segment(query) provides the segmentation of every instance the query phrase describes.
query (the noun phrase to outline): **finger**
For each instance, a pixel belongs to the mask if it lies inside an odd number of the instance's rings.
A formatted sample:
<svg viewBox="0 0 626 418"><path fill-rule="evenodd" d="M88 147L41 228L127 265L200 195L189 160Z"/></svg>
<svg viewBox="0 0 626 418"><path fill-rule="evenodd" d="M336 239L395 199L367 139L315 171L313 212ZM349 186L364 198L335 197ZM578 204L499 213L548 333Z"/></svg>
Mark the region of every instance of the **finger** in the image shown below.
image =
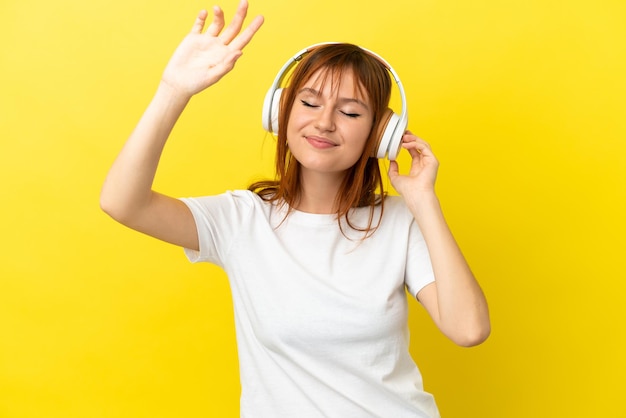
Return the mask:
<svg viewBox="0 0 626 418"><path fill-rule="evenodd" d="M223 33L219 36L223 43L227 45L232 41L241 30L244 21L247 14L248 5L247 0L241 0L236 11L235 15L230 23L226 28Z"/></svg>
<svg viewBox="0 0 626 418"><path fill-rule="evenodd" d="M431 146L425 141L421 138L417 136L413 133L411 131L407 130L404 134L402 138L403 142L419 142L424 144L429 147Z"/></svg>
<svg viewBox="0 0 626 418"><path fill-rule="evenodd" d="M220 65L222 66L224 73L228 72L233 69L236 62L240 57L243 53L239 50L233 50L228 53L221 64Z"/></svg>
<svg viewBox="0 0 626 418"><path fill-rule="evenodd" d="M402 138L403 142L407 142L416 140L417 138L410 130L406 130L404 133Z"/></svg>
<svg viewBox="0 0 626 418"><path fill-rule="evenodd" d="M415 137L416 139L416 143L420 144L423 148L431 149L431 148L430 144L421 138L417 137Z"/></svg>
<svg viewBox="0 0 626 418"><path fill-rule="evenodd" d="M404 134L402 144L412 144L416 144L416 146L420 151L426 149L431 150L431 147L429 143L422 139L416 136L411 134L410 135Z"/></svg>
<svg viewBox="0 0 626 418"><path fill-rule="evenodd" d="M206 33L207 35L215 37L219 35L223 28L225 23L223 10L218 6L213 6L213 19L211 24L207 29Z"/></svg>
<svg viewBox="0 0 626 418"><path fill-rule="evenodd" d="M252 38L264 22L264 16L258 16L229 44L232 48L240 50L244 48L251 40Z"/></svg>
<svg viewBox="0 0 626 418"><path fill-rule="evenodd" d="M390 179L391 179L399 175L399 166L397 162L398 161L390 161L388 172L388 175Z"/></svg>
<svg viewBox="0 0 626 418"><path fill-rule="evenodd" d="M408 151L410 155L414 160L420 156L422 155L422 147L417 142L413 141L411 142L403 142L402 147Z"/></svg>
<svg viewBox="0 0 626 418"><path fill-rule="evenodd" d="M433 154L432 150L428 145L428 144L422 141L413 141L415 142L403 143L402 145L405 149L410 150L408 151L414 150L420 154L427 155L431 155Z"/></svg>
<svg viewBox="0 0 626 418"><path fill-rule="evenodd" d="M201 33L204 27L206 19L209 13L205 10L201 10L198 14L194 23L191 30L192 33Z"/></svg>

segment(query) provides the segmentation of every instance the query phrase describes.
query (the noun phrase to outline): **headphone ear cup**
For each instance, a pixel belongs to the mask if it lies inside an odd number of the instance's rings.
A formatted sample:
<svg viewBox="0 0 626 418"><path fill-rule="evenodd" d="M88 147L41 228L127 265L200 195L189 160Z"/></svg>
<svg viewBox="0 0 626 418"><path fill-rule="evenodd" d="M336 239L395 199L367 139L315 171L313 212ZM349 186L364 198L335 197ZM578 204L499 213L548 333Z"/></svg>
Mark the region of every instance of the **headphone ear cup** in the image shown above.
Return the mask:
<svg viewBox="0 0 626 418"><path fill-rule="evenodd" d="M393 111L388 108L383 115L379 123L376 128L375 138L376 142L375 146L372 151L371 157L378 158L383 158L386 152L387 145L383 139L387 127L390 120L393 115ZM380 155L382 152L382 156Z"/></svg>
<svg viewBox="0 0 626 418"><path fill-rule="evenodd" d="M390 150L390 145L395 142L394 131L395 133L400 117L388 108L382 118L376 130L377 145L374 149L372 157L379 158L384 158ZM395 150L393 158L397 157L398 150ZM400 148L397 144L396 147Z"/></svg>
<svg viewBox="0 0 626 418"><path fill-rule="evenodd" d="M387 158L392 161L396 159L401 149L402 142L402 138L407 128L407 123L406 118L403 122L402 117L394 113L392 119L388 125L387 130L388 130L389 140L387 148Z"/></svg>
<svg viewBox="0 0 626 418"><path fill-rule="evenodd" d="M278 135L278 124L279 110L280 100L283 88L279 88L275 90L269 90L265 98L262 113L262 118L263 128L267 131Z"/></svg>

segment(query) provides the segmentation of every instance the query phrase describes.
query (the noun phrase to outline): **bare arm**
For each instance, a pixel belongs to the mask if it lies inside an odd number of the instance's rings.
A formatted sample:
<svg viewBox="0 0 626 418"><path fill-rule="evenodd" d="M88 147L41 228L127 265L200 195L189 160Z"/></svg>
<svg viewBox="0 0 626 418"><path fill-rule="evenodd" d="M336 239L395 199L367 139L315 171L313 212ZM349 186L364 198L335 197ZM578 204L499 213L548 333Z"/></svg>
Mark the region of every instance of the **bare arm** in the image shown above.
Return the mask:
<svg viewBox="0 0 626 418"><path fill-rule="evenodd" d="M463 346L470 346L479 344L487 338L490 332L490 322L486 299L446 222L434 189L438 162L427 143L408 132L403 139L403 147L408 149L412 157L412 164L409 174L405 176L398 174L398 163L392 162L389 173L393 186L402 195L415 218L424 236L429 251L436 281L424 287L416 296L424 306L440 330L454 342Z"/></svg>
<svg viewBox="0 0 626 418"><path fill-rule="evenodd" d="M103 210L119 222L136 230L174 244L198 250L198 239L194 220L186 205L177 199L160 194L152 190L152 185L164 146L175 124L192 96L214 84L233 68L242 51L262 24L264 19L258 15L242 32L242 25L247 13L247 2L242 0L231 23L224 30L224 15L219 7L214 8L213 20L204 34L203 31L208 14L205 10L200 12L191 31L176 50L166 68L155 95L109 171L100 195L100 203Z"/></svg>

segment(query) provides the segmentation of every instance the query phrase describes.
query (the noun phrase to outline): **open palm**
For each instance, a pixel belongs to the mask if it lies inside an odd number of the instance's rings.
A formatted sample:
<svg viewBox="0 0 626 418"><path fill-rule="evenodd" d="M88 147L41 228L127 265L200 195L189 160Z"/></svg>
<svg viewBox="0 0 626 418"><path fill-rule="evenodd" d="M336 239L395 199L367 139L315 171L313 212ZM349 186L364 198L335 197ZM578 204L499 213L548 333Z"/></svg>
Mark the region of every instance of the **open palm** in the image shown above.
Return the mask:
<svg viewBox="0 0 626 418"><path fill-rule="evenodd" d="M169 62L163 74L162 81L183 94L191 96L205 89L218 81L233 68L237 60L242 54L242 50L250 41L263 22L263 16L258 16L242 31L243 23L247 14L248 5L246 0L242 0L231 23L225 28L224 12L217 5L213 9L213 20L204 33L203 32L208 14L207 10L202 10L198 15L190 32L183 40L176 50Z"/></svg>

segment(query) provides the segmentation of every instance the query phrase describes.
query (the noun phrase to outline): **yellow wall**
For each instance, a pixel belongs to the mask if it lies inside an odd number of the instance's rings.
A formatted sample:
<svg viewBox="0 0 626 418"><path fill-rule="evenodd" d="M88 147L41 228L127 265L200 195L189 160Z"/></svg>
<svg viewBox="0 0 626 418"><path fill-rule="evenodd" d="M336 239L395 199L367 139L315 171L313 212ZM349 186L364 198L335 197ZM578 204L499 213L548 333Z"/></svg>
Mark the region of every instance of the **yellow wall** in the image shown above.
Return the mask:
<svg viewBox="0 0 626 418"><path fill-rule="evenodd" d="M272 141L260 128L260 109L263 97L278 68L294 52L311 43L330 40L352 41L378 52L393 64L405 84L409 100L410 128L431 142L441 161L438 189L450 222L488 296L493 318L493 335L485 345L471 349L456 348L436 331L415 302L412 306L412 350L424 374L427 389L434 393L446 418L626 417L622 392L626 383L624 214L626 210L626 4L621 0L570 1L522 0L475 0L469 1L393 0L370 6L359 0L292 1L256 0L250 9L266 15L266 23L233 72L211 91L193 100L169 143L157 181L158 190L178 196L217 193L271 173ZM238 380L230 295L223 273L210 265L189 265L180 250L135 233L111 221L98 208L98 194L105 172L148 102L170 53L190 26L198 9L212 4L161 0L81 1L3 0L0 6L0 231L0 418L235 417L238 412ZM223 4L230 17L237 2L229 0Z"/></svg>

